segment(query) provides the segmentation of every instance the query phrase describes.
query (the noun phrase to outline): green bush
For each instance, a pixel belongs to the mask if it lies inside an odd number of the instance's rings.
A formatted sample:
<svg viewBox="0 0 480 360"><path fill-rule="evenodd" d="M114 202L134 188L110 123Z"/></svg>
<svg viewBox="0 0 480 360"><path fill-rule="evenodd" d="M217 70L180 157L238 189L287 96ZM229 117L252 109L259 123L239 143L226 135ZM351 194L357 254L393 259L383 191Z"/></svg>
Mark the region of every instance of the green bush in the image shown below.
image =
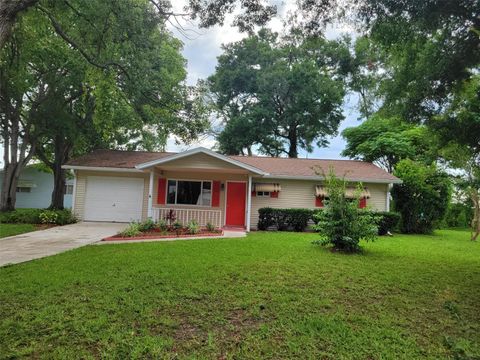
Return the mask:
<svg viewBox="0 0 480 360"><path fill-rule="evenodd" d="M449 227L467 228L471 226L471 221L473 217L473 210L471 204L459 203L450 203L447 209L444 220L444 226Z"/></svg>
<svg viewBox="0 0 480 360"><path fill-rule="evenodd" d="M259 220L257 226L258 230L266 230L273 226L278 230L283 231L291 229L298 232L304 231L312 218L314 210L298 208L284 209L267 208L259 208Z"/></svg>
<svg viewBox="0 0 480 360"><path fill-rule="evenodd" d="M119 233L120 236L125 237L133 237L137 236L141 234L140 225L140 223L134 222L133 222L129 224L129 225L126 229Z"/></svg>
<svg viewBox="0 0 480 360"><path fill-rule="evenodd" d="M199 233L200 231L200 227L197 221L193 220L191 220L186 226L188 233L194 235Z"/></svg>
<svg viewBox="0 0 480 360"><path fill-rule="evenodd" d="M354 252L359 250L359 242L362 238L367 241L373 241L378 233L377 217L369 211L358 209L359 199L359 195L354 202L345 197L346 180L337 178L332 171L326 178L325 184L329 195L329 199L325 201L325 206L323 210L314 214L316 225L314 227L322 236L320 240L313 242L322 245L332 244L335 249L350 252Z"/></svg>
<svg viewBox="0 0 480 360"><path fill-rule="evenodd" d="M161 219L156 223L156 227L162 232L166 232L168 229L168 225L166 221L166 220Z"/></svg>
<svg viewBox="0 0 480 360"><path fill-rule="evenodd" d="M207 222L206 227L206 229L210 232L214 232L216 229L214 225L210 222Z"/></svg>
<svg viewBox="0 0 480 360"><path fill-rule="evenodd" d="M402 233L420 233L422 234L431 233L435 227L443 221L450 199L451 183L447 174L438 170L435 166L428 166L409 160L403 160L396 165L394 174L402 180L403 184L395 184L392 189L392 195L395 200L395 210L401 214L400 229Z"/></svg>
<svg viewBox="0 0 480 360"><path fill-rule="evenodd" d="M151 219L149 218L144 221L139 223L138 226L138 227L141 232L145 232L153 230L157 227L156 226L155 222Z"/></svg>
<svg viewBox="0 0 480 360"><path fill-rule="evenodd" d="M390 232L392 232L397 229L401 217L399 213L393 212L379 212L360 210L360 214L363 215L368 214L376 218L378 226L378 235L385 235Z"/></svg>
<svg viewBox="0 0 480 360"><path fill-rule="evenodd" d="M42 212L39 217L42 224L56 224L58 219L58 215L55 211L51 210L46 210Z"/></svg>
<svg viewBox="0 0 480 360"><path fill-rule="evenodd" d="M0 212L0 223L13 223L36 224L48 223L49 224L63 225L75 223L77 220L73 214L69 209L59 210L37 209L32 209L26 208L24 209L17 209L13 211L5 212Z"/></svg>

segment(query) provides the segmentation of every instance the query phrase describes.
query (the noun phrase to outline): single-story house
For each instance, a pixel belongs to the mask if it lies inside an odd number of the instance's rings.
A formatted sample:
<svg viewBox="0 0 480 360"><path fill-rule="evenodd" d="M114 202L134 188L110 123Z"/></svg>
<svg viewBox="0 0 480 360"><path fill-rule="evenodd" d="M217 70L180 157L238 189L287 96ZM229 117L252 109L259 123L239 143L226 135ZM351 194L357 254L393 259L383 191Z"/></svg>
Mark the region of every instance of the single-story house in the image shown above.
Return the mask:
<svg viewBox="0 0 480 360"><path fill-rule="evenodd" d="M49 207L51 204L52 195L54 184L54 179L53 174L42 169L37 166L39 164L30 164L20 174L16 192L16 208L39 208L41 209ZM73 189L74 179L72 178L66 180L65 194L64 199L64 208L72 208ZM0 189L3 185L3 171L0 171Z"/></svg>
<svg viewBox="0 0 480 360"><path fill-rule="evenodd" d="M256 156L225 156L208 149L200 147L179 153L105 150L98 150L68 162L64 168L73 170L75 175L73 209L78 218L87 221L104 221L127 222L150 218L154 220L165 219L170 210L174 209L177 220L185 224L191 220L197 220L202 226L209 222L219 227L255 229L258 221L258 209L263 207L284 208L321 208L326 194L322 185L323 178L318 171L326 173L332 168L337 176L345 177L352 187L346 190L353 196L355 185L361 182L365 188L362 195L361 206L367 206L379 211L389 210L389 191L391 184L400 182L399 179L371 163L351 160L335 160L276 158Z"/></svg>

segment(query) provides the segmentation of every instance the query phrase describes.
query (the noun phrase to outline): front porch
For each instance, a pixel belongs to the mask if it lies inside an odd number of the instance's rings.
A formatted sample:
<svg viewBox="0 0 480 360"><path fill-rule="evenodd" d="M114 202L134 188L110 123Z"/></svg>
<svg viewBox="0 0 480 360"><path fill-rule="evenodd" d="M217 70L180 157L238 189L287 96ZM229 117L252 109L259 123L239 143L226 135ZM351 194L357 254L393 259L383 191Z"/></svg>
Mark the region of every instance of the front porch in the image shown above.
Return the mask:
<svg viewBox="0 0 480 360"><path fill-rule="evenodd" d="M148 194L147 216L155 221L165 220L170 223L177 221L184 225L194 220L203 228L210 224L217 228L233 228L248 231L251 227L251 207L252 177L260 174L255 168L251 169L243 164L207 150L203 149L189 154L185 153L149 163L143 164L137 168L149 173Z"/></svg>

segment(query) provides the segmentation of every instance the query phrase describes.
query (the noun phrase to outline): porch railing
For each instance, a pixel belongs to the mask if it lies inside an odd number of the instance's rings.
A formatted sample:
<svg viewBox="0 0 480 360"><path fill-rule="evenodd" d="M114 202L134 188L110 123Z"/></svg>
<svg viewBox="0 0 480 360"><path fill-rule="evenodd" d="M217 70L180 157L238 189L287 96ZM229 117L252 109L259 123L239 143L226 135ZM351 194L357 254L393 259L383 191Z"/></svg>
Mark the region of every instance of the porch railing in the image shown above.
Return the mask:
<svg viewBox="0 0 480 360"><path fill-rule="evenodd" d="M206 226L207 223L210 223L219 228L223 226L222 221L222 215L221 210L196 209L174 208L165 208L153 207L152 212L152 218L155 222L161 219L166 219L166 216L170 213L170 209L174 211L176 216L176 221L178 221L185 225L192 220L194 220L198 222L200 226Z"/></svg>

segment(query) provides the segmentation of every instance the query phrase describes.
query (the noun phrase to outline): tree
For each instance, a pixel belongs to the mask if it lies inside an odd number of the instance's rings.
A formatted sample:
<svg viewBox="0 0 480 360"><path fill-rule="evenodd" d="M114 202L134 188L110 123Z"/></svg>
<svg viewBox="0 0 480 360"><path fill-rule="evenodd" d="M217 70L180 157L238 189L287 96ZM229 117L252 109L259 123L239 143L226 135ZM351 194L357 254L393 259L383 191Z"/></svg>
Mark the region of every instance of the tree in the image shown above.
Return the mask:
<svg viewBox="0 0 480 360"><path fill-rule="evenodd" d="M345 129L342 133L342 137L348 142L341 155L370 162L374 162L389 172L392 173L397 163L403 159L415 159L429 164L436 160L436 147L434 138L425 126L417 126L403 122L397 117L386 117L376 114L356 127L352 127Z"/></svg>
<svg viewBox="0 0 480 360"><path fill-rule="evenodd" d="M480 233L480 75L475 75L470 79L465 81L458 86L450 103L443 114L432 119L429 124L435 131L440 141L442 148L442 155L447 161L448 165L462 171L458 178L459 187L466 193L470 200L474 211L472 222L472 240L476 240Z"/></svg>
<svg viewBox="0 0 480 360"><path fill-rule="evenodd" d="M402 184L395 184L392 189L392 195L395 199L394 205L396 211L401 214L401 220L400 227L402 232L407 233L431 233L436 225L440 223L446 213L450 199L451 185L450 180L447 174L438 170L435 165L427 166L409 159L405 159L397 164L394 174L402 180Z"/></svg>
<svg viewBox="0 0 480 360"><path fill-rule="evenodd" d="M242 31L251 31L255 25L262 25L270 19L276 12L276 7L272 5L264 5L262 1L258 0L216 0L204 1L192 0L188 1L186 8L186 13L174 13L171 8L171 3L168 1L152 0L144 0L143 4L149 2L156 9L160 19L166 20L170 17L181 16L186 16L192 19L199 19L201 27L207 27L224 23L226 13L231 13L237 8L241 9L236 14L234 20L234 25L238 26ZM70 7L75 10L78 18L90 19L93 14L84 10L88 8L88 1L83 1L84 6L72 7L72 4L67 1L62 2L58 1L42 2L39 0L3 0L0 4L0 48L1 50L9 38L13 27L18 20L19 16L27 10L44 7L46 11L50 12L57 6L62 4ZM65 34L65 30L69 27L58 27L57 32ZM98 29L92 28L86 28L86 32L94 32ZM77 46L81 48L82 44L78 42ZM121 2L116 2L121 8ZM54 18L55 23L60 18ZM49 17L48 12L44 13ZM65 40L70 43L66 38Z"/></svg>
<svg viewBox="0 0 480 360"><path fill-rule="evenodd" d="M22 17L10 41L11 45L4 50L9 60L2 63L1 67L6 72L18 74L20 84L26 84L17 97L23 99L20 110L22 136L25 146L36 150L35 155L43 161L53 170L55 187L52 197L52 207L63 208L63 193L65 172L61 167L75 153L82 153L96 146L154 149L164 146L169 134L173 133L187 141L197 136L206 126L205 118L198 115L192 92L184 83L186 74L184 60L180 54L181 44L155 22L156 13L151 5L139 3L135 8L116 6L117 12L112 14L111 2L88 2L89 10L110 18L109 23L96 23L91 19L76 18L71 2L69 7L57 9L59 13L48 13L49 19L36 16L32 11ZM62 25L70 28L69 41L74 42L81 38L85 54L95 53L95 61L90 61L80 54L77 48L70 46L51 29L57 26L50 18L62 18ZM15 189L15 178L14 173L9 173L5 188ZM81 30L87 27L98 28L103 25L101 33L92 35ZM10 192L8 204L4 209L12 209L15 199ZM3 91L2 98L8 103L13 103L14 99ZM6 124L12 123L6 112L3 118ZM4 77L8 84L12 76ZM12 135L6 131L4 139ZM15 165L20 171L22 166ZM9 167L9 160L4 163Z"/></svg>
<svg viewBox="0 0 480 360"><path fill-rule="evenodd" d="M331 244L335 249L348 252L356 252L360 250L359 244L360 240L372 241L375 240L378 230L377 221L372 214L358 208L362 189L359 185L357 197L352 201L345 196L346 193L347 181L341 178L337 178L332 169L326 177L325 184L328 195L328 199L325 200L325 208L313 215L316 223L314 229L321 233L323 239L314 243L325 245Z"/></svg>
<svg viewBox="0 0 480 360"><path fill-rule="evenodd" d="M260 152L274 156L284 154L290 157L297 157L299 148L311 152L314 144L321 146L328 144L327 137L336 134L340 122L343 118L341 106L345 92L343 78L338 74L339 58L332 49L335 44L319 37L305 39L293 33L289 38L279 39L277 34L264 29L257 34L253 35L241 41L225 46L214 75L209 78L210 88L215 97L219 116L225 123L225 131L218 137L220 149L227 149L229 153L242 153L244 149L250 149L254 146L260 146ZM234 139L239 135L238 130L250 128L242 142Z"/></svg>

